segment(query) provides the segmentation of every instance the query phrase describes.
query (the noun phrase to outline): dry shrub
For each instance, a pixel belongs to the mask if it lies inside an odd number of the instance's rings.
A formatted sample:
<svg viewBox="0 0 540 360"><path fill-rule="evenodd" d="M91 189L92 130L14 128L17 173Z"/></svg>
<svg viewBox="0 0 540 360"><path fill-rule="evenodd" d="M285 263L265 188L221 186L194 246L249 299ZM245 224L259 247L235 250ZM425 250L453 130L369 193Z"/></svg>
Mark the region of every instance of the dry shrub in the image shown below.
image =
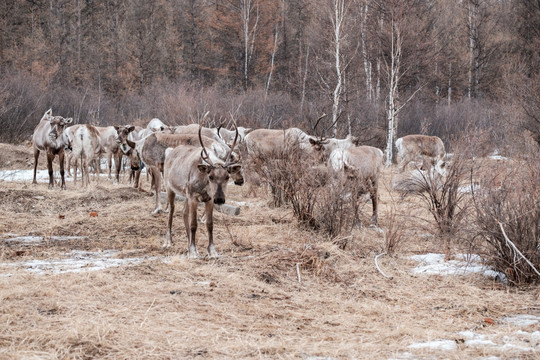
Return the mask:
<svg viewBox="0 0 540 360"><path fill-rule="evenodd" d="M474 192L474 201L476 209L476 225L478 229L478 245L484 249L483 254L484 260L496 270L505 273L510 283L517 284L539 283L540 254L540 171L539 152L531 150L533 156L528 159L507 160L505 168L501 169L501 173L495 174L488 172L482 174L478 190Z"/></svg>
<svg viewBox="0 0 540 360"><path fill-rule="evenodd" d="M447 174L446 178L440 179L429 177L422 178L422 185L426 191L414 193L421 198L434 218L438 232L445 237L456 234L460 227L468 209L469 197L467 193L461 189L465 187L469 181L471 172L470 163L467 159L467 153L458 149L447 166Z"/></svg>
<svg viewBox="0 0 540 360"><path fill-rule="evenodd" d="M389 255L395 254L401 243L404 238L404 223L402 219L401 222L395 208L392 208L385 217L386 221L386 225L383 231L384 241L384 246L385 252Z"/></svg>
<svg viewBox="0 0 540 360"><path fill-rule="evenodd" d="M320 165L314 157L302 150L296 140L285 145L284 149L278 149L271 157L260 153L253 156L250 162L252 169L271 190L273 205L277 207L287 205L291 206L294 215L301 223L334 237L340 234L343 230L350 229L358 222L359 197L350 194L357 194L350 182L334 175L331 169L324 165Z"/></svg>

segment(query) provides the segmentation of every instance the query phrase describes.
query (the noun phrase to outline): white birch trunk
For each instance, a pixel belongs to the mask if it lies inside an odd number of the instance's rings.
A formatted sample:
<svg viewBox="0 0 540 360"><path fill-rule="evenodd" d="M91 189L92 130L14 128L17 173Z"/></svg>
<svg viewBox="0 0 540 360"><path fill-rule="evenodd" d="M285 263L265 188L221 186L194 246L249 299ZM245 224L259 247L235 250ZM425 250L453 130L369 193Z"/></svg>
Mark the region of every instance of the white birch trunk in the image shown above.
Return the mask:
<svg viewBox="0 0 540 360"><path fill-rule="evenodd" d="M333 92L332 122L333 124L333 136L337 136L337 121L340 109L340 100L342 89L342 72L340 58L341 58L341 54L342 28L345 15L345 7L344 0L334 0L334 17L332 20L334 27L334 42L335 47L334 51L335 61L335 67L337 78L336 85Z"/></svg>
<svg viewBox="0 0 540 360"><path fill-rule="evenodd" d="M362 49L363 63L365 75L366 89L366 94L368 101L371 101L373 96L372 73L372 64L369 58L367 46L367 36L366 25L368 13L368 9L369 1L366 1L363 10L361 5L360 8L360 15L362 19L361 28L361 37Z"/></svg>
<svg viewBox="0 0 540 360"><path fill-rule="evenodd" d="M451 103L452 85L452 63L450 60L449 64L449 68L448 85L448 96L447 94L448 107Z"/></svg>
<svg viewBox="0 0 540 360"><path fill-rule="evenodd" d="M308 69L309 51L309 47L307 47L306 53L306 57L304 73L302 81L302 90L301 97L300 110L300 114L304 113L303 112L303 109L305 98L306 83L307 79Z"/></svg>
<svg viewBox="0 0 540 360"><path fill-rule="evenodd" d="M474 27L473 20L474 19L473 12L473 6L471 2L469 2L468 7L468 15L469 37L469 60L468 83L468 88L467 95L470 100L472 93L472 78L473 74L474 46L475 46L473 32Z"/></svg>
<svg viewBox="0 0 540 360"><path fill-rule="evenodd" d="M276 24L275 31L273 49L271 57L271 63L270 72L267 80L265 92L265 101L268 94L270 84L274 67L274 63L275 55L277 50L278 36L278 29Z"/></svg>
<svg viewBox="0 0 540 360"><path fill-rule="evenodd" d="M258 5L252 3L252 0L242 0L241 7L241 16L243 29L244 55L244 86L246 90L249 83L249 67L256 37L257 28L259 16L258 11ZM253 11L255 11L255 21L252 27L250 28L251 19Z"/></svg>
<svg viewBox="0 0 540 360"><path fill-rule="evenodd" d="M389 72L390 78L387 113L388 119L388 130L387 137L385 166L389 168L392 164L393 154L393 149L398 123L398 110L399 112L398 104L400 71L401 49L401 41L400 30L393 22L392 27L391 54L391 60Z"/></svg>

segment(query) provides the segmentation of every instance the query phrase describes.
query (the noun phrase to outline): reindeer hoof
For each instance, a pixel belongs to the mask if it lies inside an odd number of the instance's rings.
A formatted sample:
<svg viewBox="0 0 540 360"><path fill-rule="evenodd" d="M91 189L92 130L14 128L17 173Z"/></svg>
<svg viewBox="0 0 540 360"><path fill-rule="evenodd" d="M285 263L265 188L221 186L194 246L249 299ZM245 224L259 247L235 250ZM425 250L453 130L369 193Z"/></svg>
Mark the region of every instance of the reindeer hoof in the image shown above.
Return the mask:
<svg viewBox="0 0 540 360"><path fill-rule="evenodd" d="M163 211L161 208L157 208L153 211L152 211L151 215L155 215L163 212Z"/></svg>
<svg viewBox="0 0 540 360"><path fill-rule="evenodd" d="M220 256L217 252L214 247L210 247L212 248L208 248L208 258L212 259L216 259L220 257Z"/></svg>

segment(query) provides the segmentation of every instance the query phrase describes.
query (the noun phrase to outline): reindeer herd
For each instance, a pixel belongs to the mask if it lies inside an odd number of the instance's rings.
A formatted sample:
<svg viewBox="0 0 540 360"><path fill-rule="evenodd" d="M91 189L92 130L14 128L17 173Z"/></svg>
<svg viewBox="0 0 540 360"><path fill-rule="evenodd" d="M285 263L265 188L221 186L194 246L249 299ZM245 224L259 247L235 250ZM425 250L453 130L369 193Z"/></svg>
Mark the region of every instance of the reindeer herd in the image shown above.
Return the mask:
<svg viewBox="0 0 540 360"><path fill-rule="evenodd" d="M237 126L233 120L235 130L203 127L207 113L203 117L200 124L171 127L166 125L157 118L152 119L145 128L131 125L99 127L88 124L69 125L73 119L53 115L50 108L36 127L33 134L34 156L34 184L40 151L46 152L49 177L49 189L54 186L52 161L58 154L62 189L66 189L64 174L64 158L67 151L68 175L71 168L76 168L73 176L75 182L79 163L83 187L89 185L89 168L94 167L99 177L101 156L106 155L110 179L113 158L115 166L115 182L118 183L123 157L130 165L130 178L140 190L140 173L143 166L151 176L155 197L154 214L163 212L159 196L163 185L167 194L168 222L163 249L172 246L172 227L176 195L186 196L183 215L188 244L188 257L198 258L195 239L197 227L197 207L200 202L205 204L206 227L209 236L207 251L210 258L218 256L213 243L213 206L225 204L227 184L232 180L236 185L243 185L244 177L248 183L258 181L253 168L243 168L242 163L250 164L249 158L255 156L271 159L290 142L297 144L299 150L317 159L319 165L332 172L334 178L345 177L359 186L363 193L369 194L372 202L371 224L377 225L378 191L378 182L383 163L383 151L377 148L359 144L359 139L350 135L343 139L327 138L312 136L297 128L281 130L265 129L251 129ZM419 178L425 181L435 178L440 179L445 176L444 144L437 136L409 135L397 140L395 144L401 161L398 168L400 173L393 185L394 190L402 192L425 190L421 186L411 187L414 182L421 185L422 181L411 181ZM409 172L405 172L411 162L422 165Z"/></svg>

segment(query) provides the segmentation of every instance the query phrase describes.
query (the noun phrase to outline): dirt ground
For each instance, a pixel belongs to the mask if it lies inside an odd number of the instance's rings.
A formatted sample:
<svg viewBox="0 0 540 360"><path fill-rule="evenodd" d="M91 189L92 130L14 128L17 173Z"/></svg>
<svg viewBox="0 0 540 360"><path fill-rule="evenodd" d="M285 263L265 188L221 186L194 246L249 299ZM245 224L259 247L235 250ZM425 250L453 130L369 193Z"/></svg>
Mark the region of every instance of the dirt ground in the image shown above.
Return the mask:
<svg viewBox="0 0 540 360"><path fill-rule="evenodd" d="M416 199L409 197L403 200L388 190L393 168L384 170L381 186L380 227L388 227L390 209L395 209L405 230L396 255L378 257L378 265L386 277L376 268L374 257L384 251L384 231L364 227L355 229L348 235L333 240L298 225L289 209L271 207L266 196L245 198L246 188L229 185L227 203L241 208L238 217L216 213L214 227L215 244L221 258L192 260L186 259L187 245L179 203L174 222L173 247L165 252L161 247L166 230L167 214L152 215L153 197L131 188L124 174L118 186L106 177L84 189L68 180L66 191L48 189L46 180L32 186L31 180L16 182L0 181L0 359L181 359L185 358L218 359L238 358L283 359L540 359L540 322L521 324L509 321L512 316L523 315L540 319L540 290L536 288L515 288L478 274L464 276L415 274L411 270L419 264L409 257L416 254L445 253L450 257L463 251L430 234L430 217ZM33 163L31 146L0 144L0 169L31 169ZM75 271L50 270L32 271L39 262L68 260L81 254L93 254L93 263ZM106 257L132 261L97 270L93 267ZM207 240L205 226L201 223L197 234L199 252L205 255ZM8 240L31 235L37 242ZM41 155L39 169L45 169L45 157ZM361 209L368 214L372 209L367 203ZM150 188L143 175L145 190Z"/></svg>

